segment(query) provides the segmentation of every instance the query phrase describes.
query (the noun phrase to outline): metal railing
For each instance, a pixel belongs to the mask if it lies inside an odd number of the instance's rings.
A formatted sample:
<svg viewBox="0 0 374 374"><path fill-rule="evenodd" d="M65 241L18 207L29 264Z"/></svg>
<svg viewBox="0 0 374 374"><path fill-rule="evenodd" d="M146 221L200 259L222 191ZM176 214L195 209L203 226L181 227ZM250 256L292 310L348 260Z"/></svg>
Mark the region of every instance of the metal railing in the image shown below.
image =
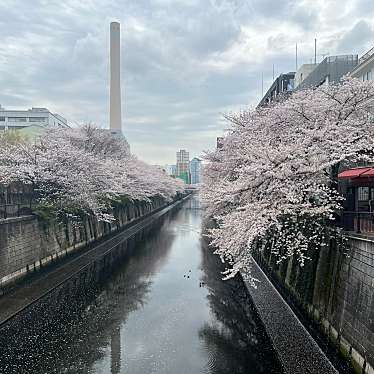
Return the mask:
<svg viewBox="0 0 374 374"><path fill-rule="evenodd" d="M364 62L371 57L374 53L374 47L372 48L362 56L360 57L358 63L359 61L359 65L360 64Z"/></svg>
<svg viewBox="0 0 374 374"><path fill-rule="evenodd" d="M306 88L317 87L322 84L328 79L328 83L338 83L342 77L351 71L357 66L358 62L358 55L340 55L338 56L332 56L326 57L323 61L316 65L316 68L297 86L296 90L300 90Z"/></svg>
<svg viewBox="0 0 374 374"><path fill-rule="evenodd" d="M4 219L18 217L24 216L32 214L31 204L30 203L26 204L22 204L20 203L18 204L0 204L0 219Z"/></svg>
<svg viewBox="0 0 374 374"><path fill-rule="evenodd" d="M359 233L374 233L374 212L362 212L344 211L341 216L341 221L340 223L343 228L348 231L353 231Z"/></svg>
<svg viewBox="0 0 374 374"><path fill-rule="evenodd" d="M27 186L20 184L13 184L9 186L0 185L0 219L4 219L29 215L32 213L32 206L35 196L33 189L29 186Z"/></svg>

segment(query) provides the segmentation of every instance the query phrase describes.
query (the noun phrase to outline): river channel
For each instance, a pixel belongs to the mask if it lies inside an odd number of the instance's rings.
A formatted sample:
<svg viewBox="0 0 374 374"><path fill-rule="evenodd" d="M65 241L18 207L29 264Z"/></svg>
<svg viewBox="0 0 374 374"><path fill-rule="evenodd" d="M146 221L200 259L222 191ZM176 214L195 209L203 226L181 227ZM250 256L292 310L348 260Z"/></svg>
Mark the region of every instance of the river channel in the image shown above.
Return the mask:
<svg viewBox="0 0 374 374"><path fill-rule="evenodd" d="M1 373L44 373L147 374L195 374L199 373L234 374L238 373L255 374L283 374L270 342L255 311L250 298L240 278L222 282L222 264L207 245L207 240L202 234L202 214L198 197L194 196L165 216L130 246L126 255L112 267L103 267L92 287L84 287L84 291L76 291L81 286L76 282L53 299L58 307L43 306L19 326L8 329L9 336L1 339Z"/></svg>

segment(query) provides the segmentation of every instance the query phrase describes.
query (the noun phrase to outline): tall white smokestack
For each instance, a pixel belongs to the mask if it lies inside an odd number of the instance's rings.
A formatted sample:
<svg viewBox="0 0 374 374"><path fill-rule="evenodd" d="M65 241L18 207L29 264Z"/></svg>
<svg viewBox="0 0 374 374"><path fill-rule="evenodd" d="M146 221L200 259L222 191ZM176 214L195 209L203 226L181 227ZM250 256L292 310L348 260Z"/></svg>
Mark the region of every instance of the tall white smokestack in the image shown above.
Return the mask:
<svg viewBox="0 0 374 374"><path fill-rule="evenodd" d="M121 133L122 129L121 106L121 90L120 67L120 24L117 22L112 22L110 25L110 128L112 132Z"/></svg>

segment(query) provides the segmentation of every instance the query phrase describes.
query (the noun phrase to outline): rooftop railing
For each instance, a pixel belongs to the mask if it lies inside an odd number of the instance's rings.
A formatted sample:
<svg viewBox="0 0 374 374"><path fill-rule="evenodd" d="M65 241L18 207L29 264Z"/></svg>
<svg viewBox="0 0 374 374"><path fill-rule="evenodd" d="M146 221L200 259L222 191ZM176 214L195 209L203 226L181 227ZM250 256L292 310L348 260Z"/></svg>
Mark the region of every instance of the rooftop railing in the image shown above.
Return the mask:
<svg viewBox="0 0 374 374"><path fill-rule="evenodd" d="M372 48L362 56L359 58L358 63L361 64L370 58L374 53L374 47Z"/></svg>
<svg viewBox="0 0 374 374"><path fill-rule="evenodd" d="M339 55L337 56L330 56L325 58L321 63L317 64L315 69L298 85L297 90L314 87L316 87L324 83L326 80L330 83L334 82L338 83L340 79L354 68L358 63L358 55Z"/></svg>

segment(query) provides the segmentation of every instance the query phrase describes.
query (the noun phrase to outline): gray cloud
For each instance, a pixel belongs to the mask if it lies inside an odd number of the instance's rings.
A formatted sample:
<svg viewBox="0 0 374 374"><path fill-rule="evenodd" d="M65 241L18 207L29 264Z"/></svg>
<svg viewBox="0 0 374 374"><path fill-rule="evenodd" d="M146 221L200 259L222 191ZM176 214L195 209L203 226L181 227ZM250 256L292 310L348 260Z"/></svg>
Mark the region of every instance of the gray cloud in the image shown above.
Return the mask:
<svg viewBox="0 0 374 374"><path fill-rule="evenodd" d="M257 104L261 93L261 73L264 73L265 91L271 80L273 62L277 74L294 70L294 44L299 43L299 63L308 62L312 54L314 37L318 37L320 50L328 50L331 54L339 52L362 52L369 47L372 39L373 21L368 18L374 7L369 0L331 0L327 2L308 0L94 0L87 1L68 0L1 0L0 5L0 103L6 107L27 108L33 106L45 106L77 122L94 122L105 127L108 123L108 51L109 23L113 20L120 20L122 29L122 63L124 130L136 154L152 163L173 162L178 147L188 148L193 156L215 145L215 137L223 132L226 126L220 113ZM338 6L341 10L334 20L332 11Z"/></svg>
<svg viewBox="0 0 374 374"><path fill-rule="evenodd" d="M364 20L360 20L351 29L344 33L342 37L338 43L337 49L343 53L351 52L354 46L357 48L365 45L369 42L374 43L374 31L370 25Z"/></svg>

